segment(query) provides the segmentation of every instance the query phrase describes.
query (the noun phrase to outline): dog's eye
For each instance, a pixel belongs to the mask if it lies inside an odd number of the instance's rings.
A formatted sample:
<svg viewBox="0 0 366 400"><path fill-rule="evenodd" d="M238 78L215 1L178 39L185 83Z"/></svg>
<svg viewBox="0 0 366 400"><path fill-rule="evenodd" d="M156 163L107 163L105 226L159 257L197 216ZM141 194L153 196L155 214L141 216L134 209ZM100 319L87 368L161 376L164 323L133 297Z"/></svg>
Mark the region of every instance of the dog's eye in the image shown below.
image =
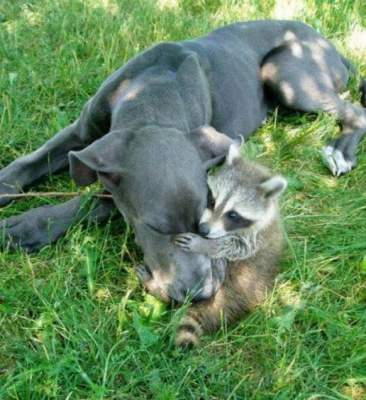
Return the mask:
<svg viewBox="0 0 366 400"><path fill-rule="evenodd" d="M184 231L176 229L172 230L168 228L170 227L166 227L160 226L158 227L154 225L147 223L146 222L146 226L150 229L156 233L160 235L169 235L181 233ZM184 232L186 231L185 229Z"/></svg>
<svg viewBox="0 0 366 400"><path fill-rule="evenodd" d="M153 231L159 234L164 234L161 230L157 228L152 225L147 223L146 226Z"/></svg>

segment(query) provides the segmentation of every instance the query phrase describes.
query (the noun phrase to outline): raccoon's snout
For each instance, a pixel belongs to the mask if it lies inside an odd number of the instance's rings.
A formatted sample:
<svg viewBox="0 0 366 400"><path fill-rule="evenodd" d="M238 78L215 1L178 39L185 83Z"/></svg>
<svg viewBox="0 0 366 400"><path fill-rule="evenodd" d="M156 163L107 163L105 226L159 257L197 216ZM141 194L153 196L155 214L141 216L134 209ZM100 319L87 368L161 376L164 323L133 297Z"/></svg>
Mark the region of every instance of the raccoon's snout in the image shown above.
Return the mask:
<svg viewBox="0 0 366 400"><path fill-rule="evenodd" d="M210 227L208 223L200 223L198 227L198 231L201 236L206 236L208 235L210 231Z"/></svg>

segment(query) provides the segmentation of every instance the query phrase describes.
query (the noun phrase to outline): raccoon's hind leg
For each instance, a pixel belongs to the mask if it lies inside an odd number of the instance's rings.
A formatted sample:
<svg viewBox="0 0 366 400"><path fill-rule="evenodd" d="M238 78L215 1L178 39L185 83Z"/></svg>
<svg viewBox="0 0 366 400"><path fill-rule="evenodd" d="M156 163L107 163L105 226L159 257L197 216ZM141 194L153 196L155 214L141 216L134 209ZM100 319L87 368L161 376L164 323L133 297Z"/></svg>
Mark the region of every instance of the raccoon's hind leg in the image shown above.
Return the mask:
<svg viewBox="0 0 366 400"><path fill-rule="evenodd" d="M267 293L272 287L275 274L275 270L265 273L249 263L242 262L232 264L228 267L226 277L223 285L212 299L207 300L193 304L188 310L186 315L179 324L176 333L175 344L180 348L189 349L198 345L202 335L206 333L211 333L216 331L220 328L222 321L230 324L243 318L247 312L252 310L265 299Z"/></svg>

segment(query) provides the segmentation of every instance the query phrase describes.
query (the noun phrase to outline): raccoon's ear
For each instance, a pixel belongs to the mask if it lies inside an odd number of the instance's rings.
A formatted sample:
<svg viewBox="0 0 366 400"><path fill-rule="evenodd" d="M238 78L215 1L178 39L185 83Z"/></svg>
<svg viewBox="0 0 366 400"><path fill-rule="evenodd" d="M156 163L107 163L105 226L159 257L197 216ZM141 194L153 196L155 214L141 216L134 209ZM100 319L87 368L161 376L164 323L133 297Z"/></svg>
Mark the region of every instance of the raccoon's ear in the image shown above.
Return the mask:
<svg viewBox="0 0 366 400"><path fill-rule="evenodd" d="M230 145L228 153L226 156L226 164L230 166L234 165L237 161L241 159L240 148L241 150L241 145L235 143Z"/></svg>
<svg viewBox="0 0 366 400"><path fill-rule="evenodd" d="M189 139L193 142L195 146L198 150L203 161L210 166L216 165L225 158L228 153L230 146L237 143L237 139L232 139L225 134L217 131L216 129L211 126L201 126L191 131L189 135ZM238 138L238 142L242 142L242 137Z"/></svg>
<svg viewBox="0 0 366 400"><path fill-rule="evenodd" d="M271 177L260 184L259 187L262 192L263 193L265 198L268 198L277 197L285 190L287 186L287 182L286 179L281 176L277 175L272 177Z"/></svg>

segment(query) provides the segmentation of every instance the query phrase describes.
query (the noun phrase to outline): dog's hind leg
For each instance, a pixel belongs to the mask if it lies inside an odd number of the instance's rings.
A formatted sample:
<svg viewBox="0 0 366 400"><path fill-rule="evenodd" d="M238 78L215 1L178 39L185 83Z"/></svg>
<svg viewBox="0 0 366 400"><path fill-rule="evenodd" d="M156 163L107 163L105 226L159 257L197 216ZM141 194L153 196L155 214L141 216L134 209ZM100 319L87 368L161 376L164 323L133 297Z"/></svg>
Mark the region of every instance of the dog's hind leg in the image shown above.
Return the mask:
<svg viewBox="0 0 366 400"><path fill-rule="evenodd" d="M342 99L338 93L347 83L349 66L330 44L324 40L318 40L317 42L305 45L295 41L281 47L268 56L263 62L261 72L264 85L271 91L277 101L289 108L307 112L317 112L322 111L332 113L342 124L342 133L339 137L328 144L324 149L324 158L333 175L338 176L349 172L356 164L356 152L358 144L366 132L366 110L359 105L353 104Z"/></svg>
<svg viewBox="0 0 366 400"><path fill-rule="evenodd" d="M335 114L342 124L342 134L337 138L329 143L323 150L324 158L333 174L337 176L348 172L357 164L356 156L357 146L366 133L366 111L357 105L338 99L330 106L333 108L324 110Z"/></svg>

